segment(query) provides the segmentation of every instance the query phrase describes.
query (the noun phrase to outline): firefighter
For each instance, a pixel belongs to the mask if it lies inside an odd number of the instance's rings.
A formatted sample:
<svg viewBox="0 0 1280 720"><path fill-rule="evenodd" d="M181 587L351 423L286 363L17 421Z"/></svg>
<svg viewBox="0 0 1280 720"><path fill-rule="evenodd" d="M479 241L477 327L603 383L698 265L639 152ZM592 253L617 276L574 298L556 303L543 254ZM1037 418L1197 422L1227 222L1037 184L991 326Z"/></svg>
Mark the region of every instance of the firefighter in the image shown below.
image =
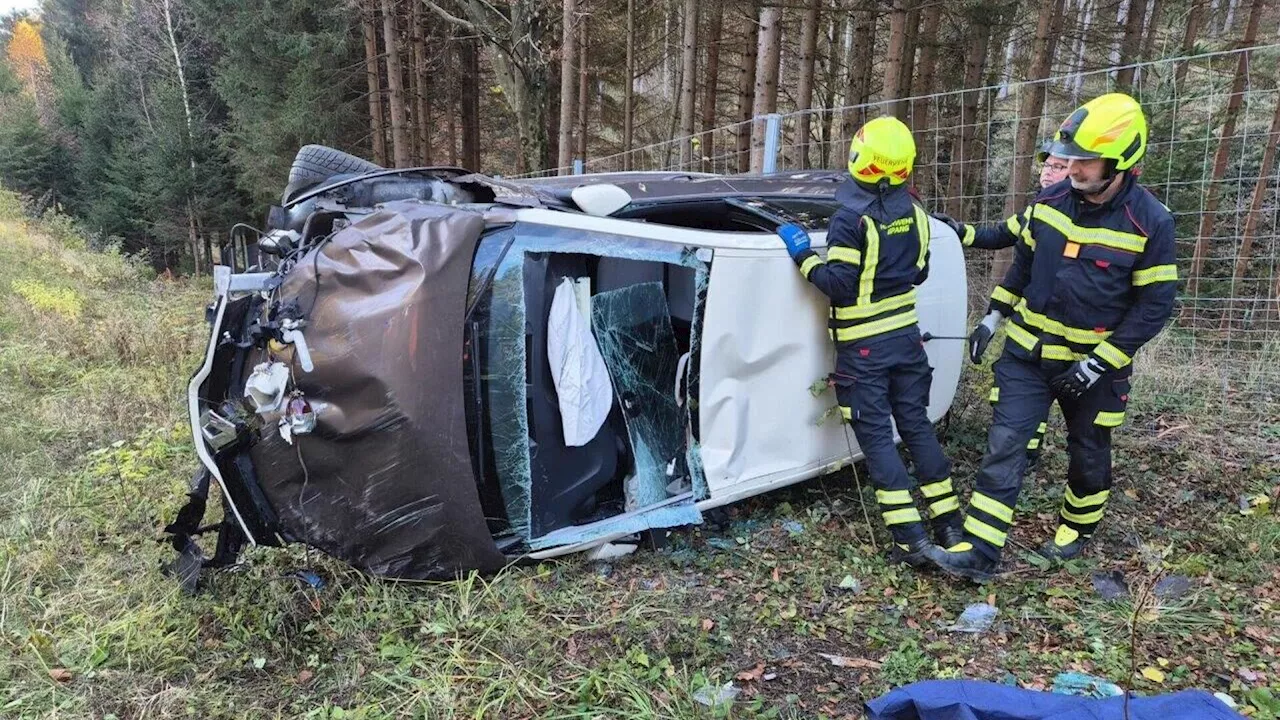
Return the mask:
<svg viewBox="0 0 1280 720"><path fill-rule="evenodd" d="M1013 521L1026 458L1023 449L1056 399L1067 422L1069 463L1066 488L1056 535L1040 549L1047 558L1068 559L1080 554L1101 520L1111 490L1111 432L1123 423L1128 402L1133 355L1162 329L1172 313L1177 279L1172 213L1136 181L1134 169L1147 147L1147 124L1140 105L1128 95L1113 93L1095 98L1073 112L1060 126L1051 152L1068 160L1070 180L1040 191L1028 211L1028 221L1016 239L1014 262L992 295L988 314L974 334L972 354L980 359L998 322L1009 319L1003 354L994 366L993 421L964 524L965 541L954 547L929 549L930 560L947 572L979 580L987 579L996 567Z"/></svg>
<svg viewBox="0 0 1280 720"><path fill-rule="evenodd" d="M830 299L829 332L836 345L836 368L832 378L843 419L850 423L865 455L883 519L893 538L893 559L917 566L927 564L926 551L932 546L911 489L916 486L895 446L893 420L912 457L919 486L936 540L948 547L960 541L959 503L952 486L949 461L943 452L927 414L932 374L917 321L915 288L927 278L930 234L928 213L912 198L907 185L915 157L915 144L909 128L894 117L872 119L855 134L849 149L848 169L850 176L835 194L841 206L829 221L826 260L810 249L808 235L798 225L784 225L777 229L802 275Z"/></svg>
<svg viewBox="0 0 1280 720"><path fill-rule="evenodd" d="M977 227L961 223L941 212L933 215L954 229L964 246L988 250L996 250L1013 247L1025 224L1028 210L1007 218L1002 226ZM1038 176L1039 187L1043 190L1067 178L1067 160L1053 153L1054 140L1046 140L1034 157L1040 165ZM975 354L980 343L983 349L995 331L995 323L984 317L984 322L975 329L969 344L971 361L977 364L981 361L980 353ZM1033 437L1028 441L1026 472L1030 472L1038 463L1047 427L1047 420L1040 423Z"/></svg>

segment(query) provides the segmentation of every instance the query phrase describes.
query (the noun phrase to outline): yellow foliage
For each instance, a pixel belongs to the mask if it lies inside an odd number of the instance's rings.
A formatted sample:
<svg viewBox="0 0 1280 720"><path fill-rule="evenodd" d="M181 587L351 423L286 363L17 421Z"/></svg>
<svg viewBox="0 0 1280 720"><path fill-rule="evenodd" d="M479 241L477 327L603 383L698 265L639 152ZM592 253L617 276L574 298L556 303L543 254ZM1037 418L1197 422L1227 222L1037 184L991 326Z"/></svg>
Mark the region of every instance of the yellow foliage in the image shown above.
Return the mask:
<svg viewBox="0 0 1280 720"><path fill-rule="evenodd" d="M82 311L83 303L79 295L73 290L69 288L55 288L33 280L15 280L12 284L13 290L38 311L53 312L69 320L76 320Z"/></svg>
<svg viewBox="0 0 1280 720"><path fill-rule="evenodd" d="M16 69L26 69L31 66L43 68L48 68L49 64L39 28L36 24L25 19L15 23L10 41L7 50L7 57Z"/></svg>

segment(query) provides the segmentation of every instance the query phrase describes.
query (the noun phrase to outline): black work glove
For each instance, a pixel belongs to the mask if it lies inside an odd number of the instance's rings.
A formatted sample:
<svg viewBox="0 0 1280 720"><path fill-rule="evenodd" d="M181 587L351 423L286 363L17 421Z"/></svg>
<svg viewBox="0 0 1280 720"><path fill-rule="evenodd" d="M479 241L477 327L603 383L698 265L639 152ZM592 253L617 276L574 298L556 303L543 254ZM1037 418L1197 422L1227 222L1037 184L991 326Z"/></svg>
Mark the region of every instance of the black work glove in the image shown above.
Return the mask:
<svg viewBox="0 0 1280 720"><path fill-rule="evenodd" d="M1057 394L1070 398L1079 398L1093 386L1107 371L1106 367L1097 359L1093 357L1087 357L1071 366L1065 371L1051 380L1051 387Z"/></svg>
<svg viewBox="0 0 1280 720"><path fill-rule="evenodd" d="M952 229L959 237L964 238L964 224L944 213L937 212L930 215L942 222Z"/></svg>
<svg viewBox="0 0 1280 720"><path fill-rule="evenodd" d="M999 323L1004 318L1000 311L991 310L974 329L969 337L969 356L972 364L980 364Z"/></svg>

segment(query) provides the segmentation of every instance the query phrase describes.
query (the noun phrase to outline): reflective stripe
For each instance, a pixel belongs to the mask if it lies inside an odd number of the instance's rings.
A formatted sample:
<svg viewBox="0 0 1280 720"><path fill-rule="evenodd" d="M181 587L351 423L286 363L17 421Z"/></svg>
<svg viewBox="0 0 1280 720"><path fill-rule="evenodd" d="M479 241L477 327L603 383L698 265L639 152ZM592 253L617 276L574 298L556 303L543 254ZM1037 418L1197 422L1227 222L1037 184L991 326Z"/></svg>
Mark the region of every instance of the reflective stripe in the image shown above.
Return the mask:
<svg viewBox="0 0 1280 720"><path fill-rule="evenodd" d="M920 522L922 519L917 509L913 507L881 513L886 525L892 525L909 523L914 522Z"/></svg>
<svg viewBox="0 0 1280 720"><path fill-rule="evenodd" d="M1000 393L1000 387L992 387L988 397L989 401L994 403L999 401Z"/></svg>
<svg viewBox="0 0 1280 720"><path fill-rule="evenodd" d="M1036 245L1035 239L1030 231L1030 225L1024 227L1022 231L1022 238L1025 244L1034 252Z"/></svg>
<svg viewBox="0 0 1280 720"><path fill-rule="evenodd" d="M1038 330L1060 336L1070 342L1089 345L1095 345L1111 335L1111 331L1071 327L1037 312L1032 311L1027 307L1025 299L1020 301L1015 309L1018 314L1026 324Z"/></svg>
<svg viewBox="0 0 1280 720"><path fill-rule="evenodd" d="M1001 286L997 285L993 291L991 297L992 300L1010 305L1015 306L1024 301L1013 293Z"/></svg>
<svg viewBox="0 0 1280 720"><path fill-rule="evenodd" d="M1132 285L1136 287L1143 286L1159 282L1166 282L1177 281L1178 277L1176 265L1170 264L1165 265L1160 265L1145 269L1134 271L1132 275Z"/></svg>
<svg viewBox="0 0 1280 720"><path fill-rule="evenodd" d="M1125 411L1115 412L1106 412L1100 411L1097 415L1094 421L1095 425L1103 427L1118 427L1122 425L1124 420L1125 415Z"/></svg>
<svg viewBox="0 0 1280 720"><path fill-rule="evenodd" d="M840 246L833 246L828 248L827 259L828 262L840 262L857 265L861 263L861 253L857 249Z"/></svg>
<svg viewBox="0 0 1280 720"><path fill-rule="evenodd" d="M1083 514L1078 514L1071 512L1064 507L1060 514L1063 519L1081 524L1095 524L1101 521L1104 514L1104 509L1099 509L1095 511Z"/></svg>
<svg viewBox="0 0 1280 720"><path fill-rule="evenodd" d="M1067 216L1053 207L1043 204L1036 204L1033 211L1034 217L1044 222L1065 235L1069 241L1081 244L1096 244L1128 252L1140 253L1145 249L1146 237L1139 234L1122 232L1105 228L1085 227L1077 225Z"/></svg>
<svg viewBox="0 0 1280 720"><path fill-rule="evenodd" d="M949 477L943 480L920 486L921 493L927 498L935 498L950 493L954 492L952 483L952 479Z"/></svg>
<svg viewBox="0 0 1280 720"><path fill-rule="evenodd" d="M892 316L875 322L858 325L851 327L838 329L834 332L828 331L836 341L845 342L874 336L886 332L909 326L918 322L918 316L913 308L911 311Z"/></svg>
<svg viewBox="0 0 1280 720"><path fill-rule="evenodd" d="M908 504L913 502L913 498L908 490L884 490L876 489L876 496L879 503L884 504Z"/></svg>
<svg viewBox="0 0 1280 720"><path fill-rule="evenodd" d="M1007 537L1007 533L999 530L986 523L971 516L965 519L964 528L967 532L996 546L1002 548L1005 544Z"/></svg>
<svg viewBox="0 0 1280 720"><path fill-rule="evenodd" d="M1065 495L1066 501L1077 508L1083 508L1106 502L1109 497L1110 491L1105 490L1083 497L1077 497L1068 485Z"/></svg>
<svg viewBox="0 0 1280 720"><path fill-rule="evenodd" d="M903 294L875 301L865 305L840 306L833 308L837 320L850 320L868 318L886 312L914 305L917 297L915 288Z"/></svg>
<svg viewBox="0 0 1280 720"><path fill-rule="evenodd" d="M1053 345L1043 344L1040 348L1040 355L1042 359L1068 361L1077 361L1085 358L1087 354L1075 352L1068 347L1061 345ZM1007 324L1007 336L1029 352L1035 352L1038 339L1015 322Z"/></svg>
<svg viewBox="0 0 1280 720"><path fill-rule="evenodd" d="M810 274L814 268L823 264L823 260L819 256L813 255L805 259L800 266L800 271L805 278L808 279Z"/></svg>
<svg viewBox="0 0 1280 720"><path fill-rule="evenodd" d="M853 419L852 414L852 409L849 407L844 407L840 407L841 414L843 419L847 421L851 421Z"/></svg>
<svg viewBox="0 0 1280 720"><path fill-rule="evenodd" d="M1041 422L1036 431L1042 434L1047 432L1047 422Z"/></svg>
<svg viewBox="0 0 1280 720"><path fill-rule="evenodd" d="M914 205L914 211L919 249L919 254L917 264L918 269L923 269L926 263L928 250L931 238L929 221L927 215L919 205Z"/></svg>
<svg viewBox="0 0 1280 720"><path fill-rule="evenodd" d="M1123 368L1132 362L1132 358L1128 355L1108 342L1101 342L1093 351L1097 356L1117 369Z"/></svg>
<svg viewBox="0 0 1280 720"><path fill-rule="evenodd" d="M863 219L866 230L865 234L866 246L864 257L866 261L861 273L859 288L859 293L856 305L870 305L874 287L875 276L878 268L880 236L875 220L865 215Z"/></svg>
<svg viewBox="0 0 1280 720"><path fill-rule="evenodd" d="M1016 236L1020 235L1022 227L1020 215L1016 214L1006 218L1005 225L1009 232Z"/></svg>
<svg viewBox="0 0 1280 720"><path fill-rule="evenodd" d="M1010 524L1013 522L1014 512L1012 508L994 499L979 492L975 492L970 501L970 505L998 519Z"/></svg>
<svg viewBox="0 0 1280 720"><path fill-rule="evenodd" d="M1041 440L1038 438L1034 438L1029 441L1026 447L1027 450L1035 450L1039 448L1041 444Z"/></svg>
<svg viewBox="0 0 1280 720"><path fill-rule="evenodd" d="M1043 359L1064 361L1072 362L1084 359L1087 355L1083 353L1078 353L1065 346L1057 345L1042 345L1041 350L1041 356Z"/></svg>
<svg viewBox="0 0 1280 720"><path fill-rule="evenodd" d="M962 246L971 246L974 242L976 238L976 231L972 225L965 224L963 225L964 231L961 237Z"/></svg>
<svg viewBox="0 0 1280 720"><path fill-rule="evenodd" d="M950 496L929 505L928 511L931 518L936 518L946 513L959 510L961 506L958 499L954 496Z"/></svg>
<svg viewBox="0 0 1280 720"><path fill-rule="evenodd" d="M1007 336L1028 351L1034 351L1036 345L1038 340L1025 329L1015 323L1009 323L1007 326Z"/></svg>

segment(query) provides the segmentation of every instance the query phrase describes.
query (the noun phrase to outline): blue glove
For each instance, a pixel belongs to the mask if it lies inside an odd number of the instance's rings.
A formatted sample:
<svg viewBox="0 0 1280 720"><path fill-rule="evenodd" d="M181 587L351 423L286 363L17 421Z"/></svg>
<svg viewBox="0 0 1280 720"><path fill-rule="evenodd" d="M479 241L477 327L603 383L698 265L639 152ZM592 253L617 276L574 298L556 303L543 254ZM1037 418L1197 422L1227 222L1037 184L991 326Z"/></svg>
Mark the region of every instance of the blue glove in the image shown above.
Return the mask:
<svg viewBox="0 0 1280 720"><path fill-rule="evenodd" d="M787 223L779 226L776 231L785 244L790 255L793 259L800 254L810 249L810 238L807 233L801 226L791 223Z"/></svg>

